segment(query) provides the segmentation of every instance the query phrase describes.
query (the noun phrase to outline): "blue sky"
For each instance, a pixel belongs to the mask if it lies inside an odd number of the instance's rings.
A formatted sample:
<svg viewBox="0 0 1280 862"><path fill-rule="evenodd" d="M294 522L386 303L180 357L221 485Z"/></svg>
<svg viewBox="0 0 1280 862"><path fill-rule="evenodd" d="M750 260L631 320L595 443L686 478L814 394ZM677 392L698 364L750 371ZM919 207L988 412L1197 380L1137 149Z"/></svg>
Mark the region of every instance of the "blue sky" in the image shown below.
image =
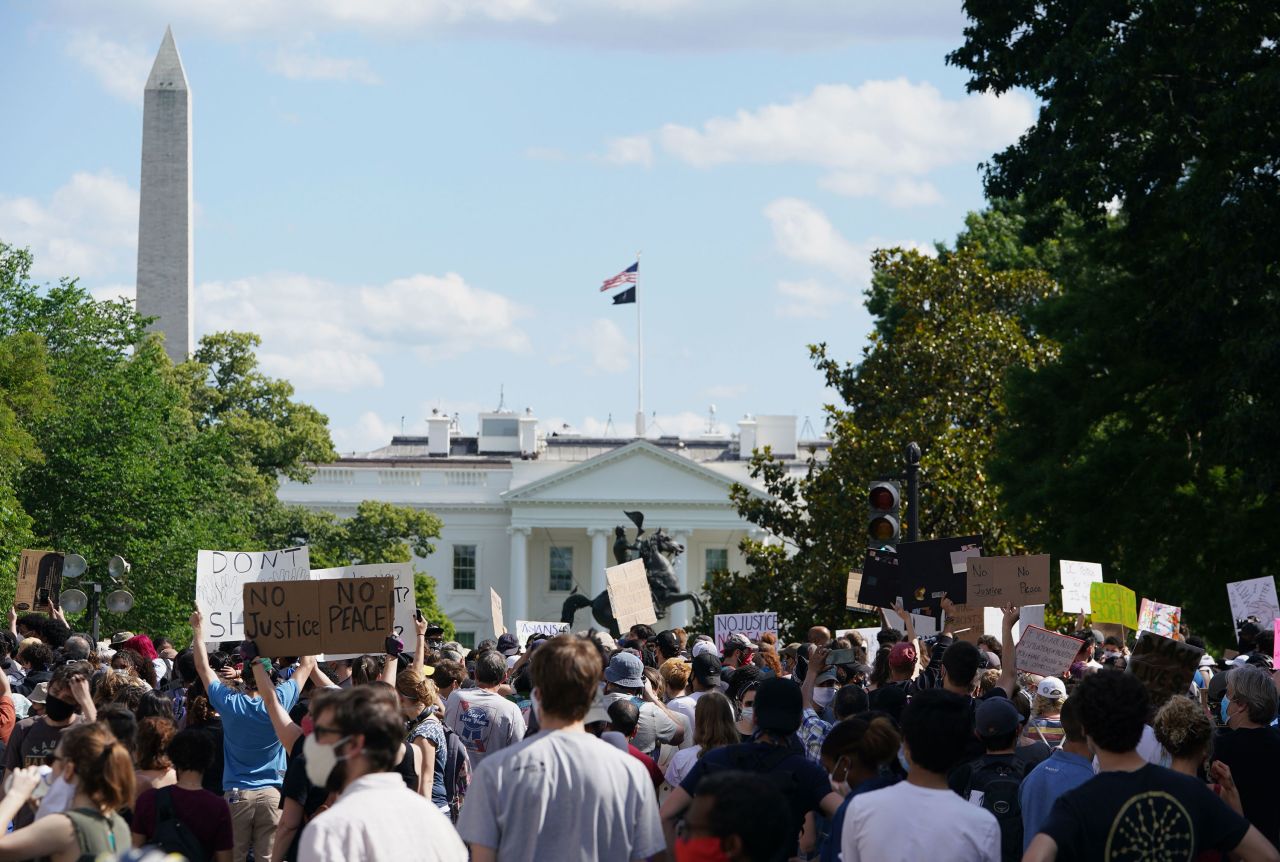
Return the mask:
<svg viewBox="0 0 1280 862"><path fill-rule="evenodd" d="M0 1L0 112L15 131L0 137L0 238L34 249L40 278L76 275L101 297L133 291L142 86L166 25L172 24L194 97L196 333L232 328L261 333L263 365L328 414L340 450L371 449L401 427L420 432L431 408L461 413L464 431L505 392L508 408L531 407L547 425L601 434L610 413L618 430L630 430L636 405L635 306L614 307L596 288L642 251L646 408L666 433L700 433L713 402L727 431L743 413L794 413L821 428L821 405L830 397L808 362L806 344L825 340L838 358L857 359L871 325L862 304L871 248L952 240L966 212L983 204L977 163L1015 139L1032 120L1034 105L1024 94L966 96L963 76L943 63L964 27L959 5L925 0L845 3L736 0L325 0L316 3L140 0L126 5L67 0L30 4Z"/></svg>

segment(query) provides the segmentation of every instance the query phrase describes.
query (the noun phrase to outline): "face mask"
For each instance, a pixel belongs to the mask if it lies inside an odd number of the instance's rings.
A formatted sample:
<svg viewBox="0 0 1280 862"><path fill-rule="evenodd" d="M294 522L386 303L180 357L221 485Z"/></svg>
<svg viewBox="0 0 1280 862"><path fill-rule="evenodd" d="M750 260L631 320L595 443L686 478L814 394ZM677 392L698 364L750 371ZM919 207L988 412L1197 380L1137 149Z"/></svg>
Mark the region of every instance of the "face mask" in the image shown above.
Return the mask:
<svg viewBox="0 0 1280 862"><path fill-rule="evenodd" d="M46 699L45 710L48 717L54 721L64 721L74 715L75 707L74 703L69 702L48 694Z"/></svg>
<svg viewBox="0 0 1280 862"><path fill-rule="evenodd" d="M813 701L818 710L825 710L833 700L837 690L833 687L820 687L813 690Z"/></svg>
<svg viewBox="0 0 1280 862"><path fill-rule="evenodd" d="M740 717L742 721L749 722L753 720L754 712L754 707L742 707Z"/></svg>
<svg viewBox="0 0 1280 862"><path fill-rule="evenodd" d="M345 736L333 744L324 745L318 742L313 734L305 738L303 751L305 759L305 768L306 776L313 786L320 787L325 787L331 774L339 762L346 759L337 755L336 748L348 740L350 736Z"/></svg>
<svg viewBox="0 0 1280 862"><path fill-rule="evenodd" d="M901 745L897 756L899 764L904 772L905 773L909 774L910 770L910 766L905 754L905 750Z"/></svg>
<svg viewBox="0 0 1280 862"><path fill-rule="evenodd" d="M1230 702L1229 698L1224 694L1220 704L1220 714L1222 722L1225 725L1229 724L1228 707Z"/></svg>
<svg viewBox="0 0 1280 862"><path fill-rule="evenodd" d="M122 677L128 675L128 668L113 668L113 672L117 675Z"/></svg>
<svg viewBox="0 0 1280 862"><path fill-rule="evenodd" d="M720 839L714 835L688 839L677 839L675 847L675 856L676 862L728 862L728 856L722 851Z"/></svg>

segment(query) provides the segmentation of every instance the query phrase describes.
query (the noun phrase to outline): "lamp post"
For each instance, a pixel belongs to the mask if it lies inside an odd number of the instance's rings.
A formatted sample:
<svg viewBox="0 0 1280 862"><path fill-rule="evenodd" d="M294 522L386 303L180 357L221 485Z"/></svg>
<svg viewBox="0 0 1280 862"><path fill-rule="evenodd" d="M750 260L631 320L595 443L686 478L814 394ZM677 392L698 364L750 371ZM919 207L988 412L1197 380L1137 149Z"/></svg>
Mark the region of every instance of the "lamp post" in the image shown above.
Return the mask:
<svg viewBox="0 0 1280 862"><path fill-rule="evenodd" d="M134 597L124 586L125 579L131 570L130 564L120 555L113 555L109 561L107 567L110 580L107 584L96 582L84 582L83 586L91 591L87 594L82 590L73 588L63 591L59 597L59 604L65 611L75 614L88 609L91 620L91 634L94 644L98 643L100 635L100 611L104 600L107 611L114 614L127 613L134 606ZM62 575L66 578L79 578L88 568L84 558L77 554L68 554L64 561ZM115 587L103 598L104 586Z"/></svg>
<svg viewBox="0 0 1280 862"><path fill-rule="evenodd" d="M919 541L919 474L921 454L920 446L915 442L911 442L906 445L905 453L907 492L907 541L912 542Z"/></svg>

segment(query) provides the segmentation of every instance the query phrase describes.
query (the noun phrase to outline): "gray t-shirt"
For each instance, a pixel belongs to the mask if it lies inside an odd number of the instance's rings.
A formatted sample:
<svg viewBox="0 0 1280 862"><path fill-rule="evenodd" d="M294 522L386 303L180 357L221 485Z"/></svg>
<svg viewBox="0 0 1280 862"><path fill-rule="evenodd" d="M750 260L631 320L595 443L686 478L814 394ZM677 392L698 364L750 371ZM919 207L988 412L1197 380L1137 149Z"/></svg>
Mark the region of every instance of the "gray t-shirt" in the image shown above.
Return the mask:
<svg viewBox="0 0 1280 862"><path fill-rule="evenodd" d="M641 752L648 754L655 750L659 742L670 743L677 732L681 729L667 714L654 704L642 701L639 705L639 719L636 735L630 742ZM604 695L603 700L606 708L616 701L632 697L628 695L616 692Z"/></svg>
<svg viewBox="0 0 1280 862"><path fill-rule="evenodd" d="M497 857L505 862L562 862L608 860L623 862L646 859L666 849L652 782L640 761L585 732L543 731L487 758L475 771L458 821L458 831L465 842L495 849Z"/></svg>
<svg viewBox="0 0 1280 862"><path fill-rule="evenodd" d="M473 768L489 754L520 741L525 736L526 726L521 710L516 704L492 691L478 688L453 691L450 695L446 705L445 723L458 735L468 751L470 762Z"/></svg>

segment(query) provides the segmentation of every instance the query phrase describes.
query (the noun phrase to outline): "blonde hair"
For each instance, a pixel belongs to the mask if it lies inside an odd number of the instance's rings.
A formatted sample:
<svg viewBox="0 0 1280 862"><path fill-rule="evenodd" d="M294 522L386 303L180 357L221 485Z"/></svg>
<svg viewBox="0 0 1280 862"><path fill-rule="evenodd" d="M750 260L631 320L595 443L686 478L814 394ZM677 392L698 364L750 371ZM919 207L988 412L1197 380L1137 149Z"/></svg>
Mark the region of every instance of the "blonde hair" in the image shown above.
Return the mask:
<svg viewBox="0 0 1280 862"><path fill-rule="evenodd" d="M395 687L398 693L404 697L412 700L429 709L443 710L438 689L432 680L409 669L400 672L397 677Z"/></svg>
<svg viewBox="0 0 1280 862"><path fill-rule="evenodd" d="M1174 757L1200 757L1207 756L1212 745L1213 723L1203 707L1186 697L1175 696L1162 706L1156 714L1152 724L1157 741Z"/></svg>
<svg viewBox="0 0 1280 862"><path fill-rule="evenodd" d="M1033 698L1032 710L1033 714L1038 717L1050 713L1060 713L1061 709L1067 698L1056 699L1044 697L1037 692Z"/></svg>
<svg viewBox="0 0 1280 862"><path fill-rule="evenodd" d="M666 660L659 666L658 671L664 682L668 692L680 692L687 686L691 671L691 665L680 658L672 658Z"/></svg>
<svg viewBox="0 0 1280 862"><path fill-rule="evenodd" d="M715 748L736 744L741 741L741 736L736 726L733 708L727 697L717 691L710 691L698 699L695 708L694 735L694 744L698 746L698 758Z"/></svg>

